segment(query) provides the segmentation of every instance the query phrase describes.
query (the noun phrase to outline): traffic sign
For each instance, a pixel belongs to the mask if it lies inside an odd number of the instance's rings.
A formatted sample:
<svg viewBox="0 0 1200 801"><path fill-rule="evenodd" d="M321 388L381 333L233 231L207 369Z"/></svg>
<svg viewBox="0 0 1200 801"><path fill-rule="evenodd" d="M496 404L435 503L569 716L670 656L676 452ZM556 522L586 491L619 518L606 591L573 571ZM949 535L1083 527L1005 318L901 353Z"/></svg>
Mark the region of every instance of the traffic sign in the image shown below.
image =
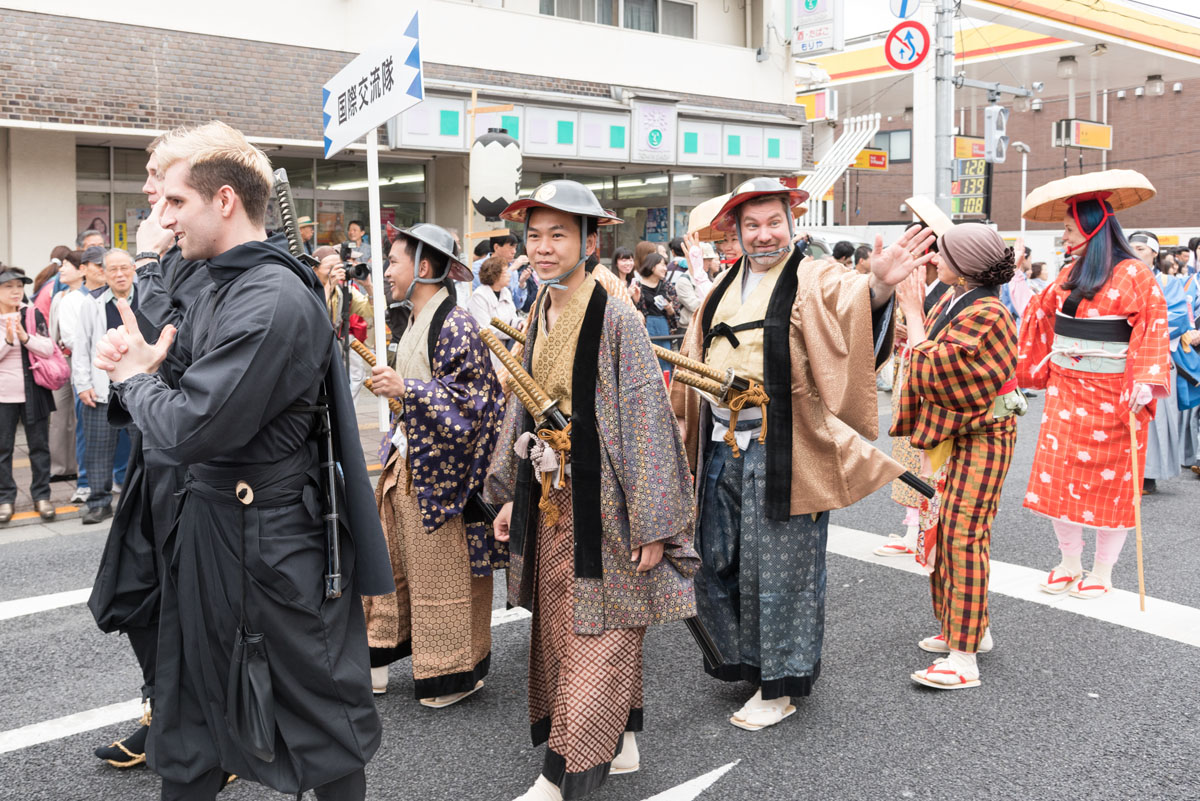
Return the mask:
<svg viewBox="0 0 1200 801"><path fill-rule="evenodd" d="M889 32L884 45L885 58L893 69L900 71L909 71L920 65L928 54L930 49L931 37L927 28L919 22L910 20L899 23Z"/></svg>
<svg viewBox="0 0 1200 801"><path fill-rule="evenodd" d="M385 43L359 55L324 85L322 92L322 112L324 132L325 157L329 158L363 135L384 124L424 98L419 39L418 12L414 13L403 35L389 37Z"/></svg>
<svg viewBox="0 0 1200 801"><path fill-rule="evenodd" d="M920 0L890 0L890 7L893 14L902 20L907 19L915 15L920 6Z"/></svg>

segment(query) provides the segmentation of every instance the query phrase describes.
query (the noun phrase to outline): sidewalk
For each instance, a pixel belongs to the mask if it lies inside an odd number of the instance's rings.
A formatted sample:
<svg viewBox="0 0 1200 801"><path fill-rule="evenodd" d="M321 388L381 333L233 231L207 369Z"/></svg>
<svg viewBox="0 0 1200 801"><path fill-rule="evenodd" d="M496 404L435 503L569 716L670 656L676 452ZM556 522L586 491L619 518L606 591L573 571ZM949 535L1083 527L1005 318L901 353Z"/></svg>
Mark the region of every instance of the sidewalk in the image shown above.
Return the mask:
<svg viewBox="0 0 1200 801"><path fill-rule="evenodd" d="M24 427L18 426L13 458L13 477L17 487L17 499L14 507L15 513L11 522L0 529L43 522L33 508L33 501L29 491L32 476ZM381 467L378 463L378 453L383 434L379 430L375 397L363 389L356 400L356 410L359 422L360 438L369 473L374 476L381 472ZM84 506L71 504L69 500L75 489L75 481L51 481L51 502L55 505L58 520L81 516Z"/></svg>

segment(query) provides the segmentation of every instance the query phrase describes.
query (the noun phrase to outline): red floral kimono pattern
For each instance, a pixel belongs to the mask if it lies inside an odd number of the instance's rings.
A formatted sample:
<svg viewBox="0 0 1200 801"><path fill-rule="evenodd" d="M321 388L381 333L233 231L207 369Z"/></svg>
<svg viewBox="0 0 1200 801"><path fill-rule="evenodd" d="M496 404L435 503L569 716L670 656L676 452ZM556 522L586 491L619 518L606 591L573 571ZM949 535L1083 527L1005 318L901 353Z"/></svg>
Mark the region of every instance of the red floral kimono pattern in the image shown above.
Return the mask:
<svg viewBox="0 0 1200 801"><path fill-rule="evenodd" d="M1123 373L1104 374L1065 369L1048 359L1054 339L1054 319L1070 292L1063 287L1070 270L1062 271L1051 285L1031 300L1022 321L1018 350L1018 382L1023 388L1047 390L1034 464L1023 505L1041 515L1089 527L1130 528L1134 526L1134 494L1129 425L1129 397L1134 382L1153 386L1156 399L1166 397L1169 385L1169 346L1166 301L1150 270L1138 260L1125 260L1116 265L1108 282L1090 299L1082 299L1075 315L1080 318L1125 317L1133 328ZM1154 417L1154 402L1137 415L1139 476L1145 468L1146 424Z"/></svg>
<svg viewBox="0 0 1200 801"><path fill-rule="evenodd" d="M995 297L982 297L960 310L935 339L922 342L912 349L896 419L890 432L895 436L909 436L914 447L927 450L948 440L954 441L946 462L934 475L938 492L933 502L922 502L922 536L936 541L931 577L931 596L941 632L951 649L974 653L988 625L987 589L989 576L991 527L1014 449L1016 434L1015 416L997 420L993 415L995 400L1015 369L1016 330L1009 313ZM952 298L948 293L927 316L933 321Z"/></svg>

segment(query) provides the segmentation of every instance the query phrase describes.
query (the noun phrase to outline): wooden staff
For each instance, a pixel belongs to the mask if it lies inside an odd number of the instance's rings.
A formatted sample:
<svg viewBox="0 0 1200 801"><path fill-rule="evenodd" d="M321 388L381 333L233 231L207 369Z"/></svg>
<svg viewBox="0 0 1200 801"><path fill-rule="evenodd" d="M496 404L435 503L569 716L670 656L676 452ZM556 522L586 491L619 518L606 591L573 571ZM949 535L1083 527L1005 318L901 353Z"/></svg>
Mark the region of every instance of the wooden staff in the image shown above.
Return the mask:
<svg viewBox="0 0 1200 801"><path fill-rule="evenodd" d="M1140 510L1141 488L1141 481L1139 468L1136 413L1131 410L1129 421L1134 506L1136 531L1135 536L1138 574L1140 611L1145 611L1145 588L1142 541L1142 526Z"/></svg>
<svg viewBox="0 0 1200 801"><path fill-rule="evenodd" d="M351 335L350 340L350 347L371 367L376 366L376 357L370 349ZM387 403L390 410L393 414L400 415L403 411L403 406L399 401L393 398L388 398ZM373 392L373 384L371 378L364 379L363 384L368 390Z"/></svg>

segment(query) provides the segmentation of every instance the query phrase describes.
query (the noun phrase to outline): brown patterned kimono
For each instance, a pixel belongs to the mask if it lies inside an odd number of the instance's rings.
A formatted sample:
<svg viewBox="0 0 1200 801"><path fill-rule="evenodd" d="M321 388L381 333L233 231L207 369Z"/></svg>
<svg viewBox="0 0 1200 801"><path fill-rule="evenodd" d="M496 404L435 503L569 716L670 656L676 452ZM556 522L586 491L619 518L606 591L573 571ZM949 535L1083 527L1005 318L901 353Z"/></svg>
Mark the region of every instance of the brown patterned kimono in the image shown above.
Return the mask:
<svg viewBox="0 0 1200 801"><path fill-rule="evenodd" d="M549 499L561 512L553 526L537 513L540 488L528 460L518 461L513 447L520 433L532 429L532 419L518 403L510 403L486 485L487 499L497 503L513 501L509 601L533 611L529 693L531 732L534 744L549 743L542 774L560 786L565 798L579 798L603 784L624 732L642 729L641 643L647 625L689 618L696 613L691 579L699 563L692 546L693 509L690 474L659 370L645 329L630 305L613 301L591 275L572 297L548 334L541 306L530 328L524 366L571 417L571 475L563 489L554 488ZM633 549L659 540L665 543L664 559L655 569L640 575L630 557Z"/></svg>
<svg viewBox="0 0 1200 801"><path fill-rule="evenodd" d="M490 526L475 518L468 499L480 489L500 420L499 387L475 320L443 290L428 301L398 344L397 370L405 381L404 412L395 419L382 460L385 466L375 494L387 539L396 586L395 594L364 599L372 666L382 666L411 655L416 698L427 698L470 690L489 670L492 567L503 567L503 558L492 542Z"/></svg>

